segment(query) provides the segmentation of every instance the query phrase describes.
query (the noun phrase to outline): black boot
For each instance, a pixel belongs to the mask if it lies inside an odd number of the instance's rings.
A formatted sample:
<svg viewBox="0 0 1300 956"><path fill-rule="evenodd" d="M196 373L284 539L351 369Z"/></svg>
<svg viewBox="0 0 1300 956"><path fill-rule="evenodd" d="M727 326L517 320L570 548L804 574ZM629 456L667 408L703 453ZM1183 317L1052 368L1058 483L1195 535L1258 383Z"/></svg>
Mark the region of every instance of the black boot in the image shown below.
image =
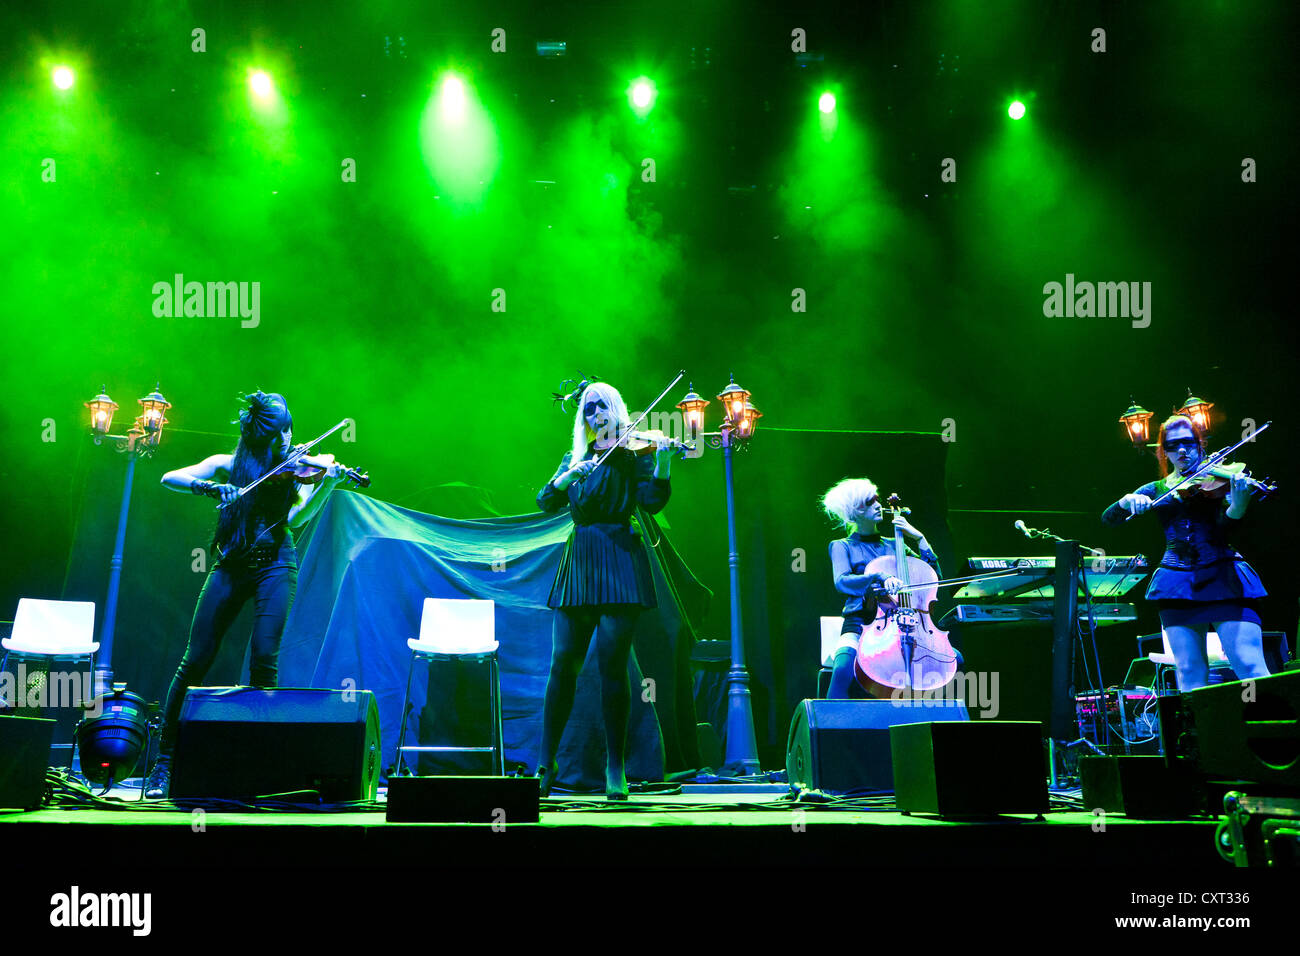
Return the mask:
<svg viewBox="0 0 1300 956"><path fill-rule="evenodd" d="M616 767L607 765L606 776L606 798L610 801L626 801L628 797L628 788L624 769L621 765Z"/></svg>

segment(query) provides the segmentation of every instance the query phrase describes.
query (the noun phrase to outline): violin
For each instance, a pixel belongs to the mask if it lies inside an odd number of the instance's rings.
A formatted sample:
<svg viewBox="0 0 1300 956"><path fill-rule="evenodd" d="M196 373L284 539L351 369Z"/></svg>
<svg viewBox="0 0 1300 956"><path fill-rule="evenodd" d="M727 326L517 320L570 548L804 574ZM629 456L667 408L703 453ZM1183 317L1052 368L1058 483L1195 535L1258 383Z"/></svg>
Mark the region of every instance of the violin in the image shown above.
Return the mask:
<svg viewBox="0 0 1300 956"><path fill-rule="evenodd" d="M666 442L675 454L684 455L694 451L694 445L671 438L659 429L649 431L627 431L616 445L629 451L638 456L653 454L657 451L660 442Z"/></svg>
<svg viewBox="0 0 1300 956"><path fill-rule="evenodd" d="M855 663L855 675L863 689L874 697L889 699L937 690L950 682L956 674L956 655L946 633L933 624L931 613L940 583L933 567L906 552L901 526L896 522L894 528L894 555L884 555L873 560L866 566L864 573L898 578L902 585L897 592L879 600L876 619L863 630ZM886 508L892 520L908 513L897 494L891 494Z"/></svg>
<svg viewBox="0 0 1300 956"><path fill-rule="evenodd" d="M1230 490L1232 479L1239 475L1245 476L1252 491L1266 497L1277 490L1277 485L1267 480L1259 481L1250 476L1242 463L1225 464L1226 460L1239 448L1248 441L1253 441L1271 426L1271 420L1237 443L1209 456L1189 475L1181 478L1151 502L1152 509L1176 494L1183 499L1199 494L1222 499ZM1124 521L1131 520L1138 512L1129 512Z"/></svg>
<svg viewBox="0 0 1300 956"><path fill-rule="evenodd" d="M344 419L328 431L309 443L296 446L286 458L260 477L241 488L231 502L221 502L217 507L221 509L238 500L264 482L272 481L276 482L293 481L305 484L317 484L325 475L331 466L338 464L343 471L346 479L354 482L361 487L370 487L370 478L367 474L337 463L333 454L309 455L310 450L336 431L345 426L348 420Z"/></svg>
<svg viewBox="0 0 1300 956"><path fill-rule="evenodd" d="M668 438L660 431L637 431L637 427L644 421L653 409L685 375L685 370L681 370L660 394L628 427L617 441L604 449L596 460L596 466L603 465L616 448L624 448L638 455L650 454L657 450L657 443ZM693 446L672 439L668 439L681 454L693 450ZM585 480L584 474L579 480Z"/></svg>
<svg viewBox="0 0 1300 956"><path fill-rule="evenodd" d="M1177 486L1177 493L1183 500L1199 495L1217 499L1224 498L1231 489L1232 479L1237 476L1243 476L1252 491L1265 497L1277 491L1277 485L1266 478L1263 482L1250 476L1244 463L1237 462L1226 465L1215 464L1198 471L1188 478L1186 484Z"/></svg>
<svg viewBox="0 0 1300 956"><path fill-rule="evenodd" d="M291 467L273 471L266 479L272 483L282 483L288 481L294 481L301 484L318 484L333 465L337 464L343 473L344 479L355 483L362 488L369 487L371 482L369 475L338 462L333 454L324 453L319 455L304 455ZM299 450L307 446L297 446Z"/></svg>

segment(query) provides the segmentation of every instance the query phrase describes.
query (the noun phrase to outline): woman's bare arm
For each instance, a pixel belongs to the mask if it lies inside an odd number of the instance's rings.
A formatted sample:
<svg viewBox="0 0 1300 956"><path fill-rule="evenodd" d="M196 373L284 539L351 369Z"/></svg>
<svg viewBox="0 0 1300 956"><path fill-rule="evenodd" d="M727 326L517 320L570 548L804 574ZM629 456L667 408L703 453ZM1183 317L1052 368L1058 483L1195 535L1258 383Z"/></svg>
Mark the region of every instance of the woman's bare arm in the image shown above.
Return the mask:
<svg viewBox="0 0 1300 956"><path fill-rule="evenodd" d="M210 456L199 463L183 468L170 471L163 475L161 482L164 486L179 492L190 492L194 483L198 481L216 481L223 482L228 477L233 461L233 456L229 454L219 454Z"/></svg>

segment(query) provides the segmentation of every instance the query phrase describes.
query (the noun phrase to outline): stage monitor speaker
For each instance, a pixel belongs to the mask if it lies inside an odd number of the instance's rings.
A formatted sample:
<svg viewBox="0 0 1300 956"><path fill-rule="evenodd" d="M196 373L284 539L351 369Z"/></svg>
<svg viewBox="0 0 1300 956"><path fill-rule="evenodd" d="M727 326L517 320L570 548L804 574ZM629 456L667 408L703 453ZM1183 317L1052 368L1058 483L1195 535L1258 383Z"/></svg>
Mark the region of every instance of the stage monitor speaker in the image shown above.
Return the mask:
<svg viewBox="0 0 1300 956"><path fill-rule="evenodd" d="M49 719L9 716L0 716L0 808L30 810L40 807L44 798L46 773L56 721Z"/></svg>
<svg viewBox="0 0 1300 956"><path fill-rule="evenodd" d="M1170 766L1161 755L1092 756L1087 754L1078 760L1084 811L1092 812L1098 809L1138 819L1181 819L1206 810L1206 790L1187 768L1181 765Z"/></svg>
<svg viewBox="0 0 1300 956"><path fill-rule="evenodd" d="M485 823L500 824L539 822L540 783L536 777L458 776L401 776L388 779L386 821L391 822Z"/></svg>
<svg viewBox="0 0 1300 956"><path fill-rule="evenodd" d="M377 703L370 691L297 688L266 689L239 687L235 688L191 688L182 705L170 785L170 798L214 798L247 799L275 796L288 802L317 802L303 791L316 791L321 802L332 803L375 799L380 771L380 732Z"/></svg>
<svg viewBox="0 0 1300 956"><path fill-rule="evenodd" d="M1182 694L1182 708L1194 734L1198 765L1203 774L1212 779L1245 781L1293 788L1300 787L1300 671L1291 671L1253 680L1233 682L1198 689Z"/></svg>
<svg viewBox="0 0 1300 956"><path fill-rule="evenodd" d="M795 710L788 737L786 770L790 786L839 793L863 790L892 790L894 785L889 735L891 726L932 720L969 721L969 716L962 701L930 700L913 702L886 700L819 700L805 699Z"/></svg>
<svg viewBox="0 0 1300 956"><path fill-rule="evenodd" d="M893 726L890 731L897 808L901 811L954 816L984 816L1002 813L1040 813L1049 809L1043 741L1044 727L1039 721L985 721L973 722L932 722Z"/></svg>

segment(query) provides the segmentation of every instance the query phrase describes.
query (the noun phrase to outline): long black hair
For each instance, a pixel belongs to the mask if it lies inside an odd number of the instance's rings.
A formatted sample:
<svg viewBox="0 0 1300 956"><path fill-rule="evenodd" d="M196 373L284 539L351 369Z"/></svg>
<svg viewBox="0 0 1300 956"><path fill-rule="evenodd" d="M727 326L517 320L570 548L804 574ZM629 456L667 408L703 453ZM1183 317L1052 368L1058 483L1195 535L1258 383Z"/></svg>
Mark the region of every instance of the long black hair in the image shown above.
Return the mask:
<svg viewBox="0 0 1300 956"><path fill-rule="evenodd" d="M242 488L260 477L285 458L280 435L285 427L292 428L292 417L283 396L277 393L265 393L260 390L242 398L245 405L239 415L240 437L233 454L229 483ZM254 530L249 521L255 512L265 516L267 524L282 521L298 496L296 482L269 482L220 510L212 545L225 551L253 544L247 537Z"/></svg>

